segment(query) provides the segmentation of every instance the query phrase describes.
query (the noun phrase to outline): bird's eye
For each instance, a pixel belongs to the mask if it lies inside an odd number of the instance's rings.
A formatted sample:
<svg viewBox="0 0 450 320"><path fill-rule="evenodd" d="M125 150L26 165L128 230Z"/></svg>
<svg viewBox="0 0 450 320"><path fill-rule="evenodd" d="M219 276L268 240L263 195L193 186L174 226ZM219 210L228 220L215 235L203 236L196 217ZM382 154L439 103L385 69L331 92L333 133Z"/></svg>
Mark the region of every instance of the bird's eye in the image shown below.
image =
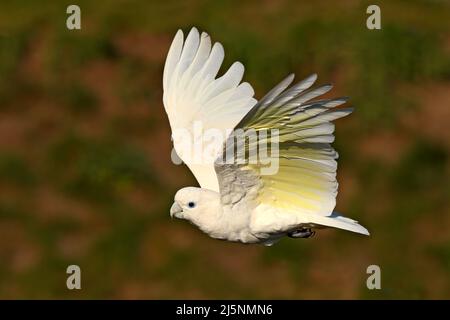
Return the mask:
<svg viewBox="0 0 450 320"><path fill-rule="evenodd" d="M195 203L191 201L191 202L188 203L188 207L190 208L194 208L195 207Z"/></svg>

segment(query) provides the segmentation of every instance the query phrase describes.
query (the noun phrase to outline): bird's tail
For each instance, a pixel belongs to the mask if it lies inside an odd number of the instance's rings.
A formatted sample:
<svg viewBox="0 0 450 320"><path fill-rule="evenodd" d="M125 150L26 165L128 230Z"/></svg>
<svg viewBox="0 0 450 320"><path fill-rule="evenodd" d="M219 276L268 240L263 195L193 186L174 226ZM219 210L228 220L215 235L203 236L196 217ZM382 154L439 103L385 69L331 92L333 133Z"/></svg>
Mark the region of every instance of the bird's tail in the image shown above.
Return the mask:
<svg viewBox="0 0 450 320"><path fill-rule="evenodd" d="M309 218L312 224L323 226L337 228L349 231L366 235L370 235L369 231L365 227L361 226L358 222L349 218L342 216L336 212L333 212L331 215L327 216L315 215Z"/></svg>

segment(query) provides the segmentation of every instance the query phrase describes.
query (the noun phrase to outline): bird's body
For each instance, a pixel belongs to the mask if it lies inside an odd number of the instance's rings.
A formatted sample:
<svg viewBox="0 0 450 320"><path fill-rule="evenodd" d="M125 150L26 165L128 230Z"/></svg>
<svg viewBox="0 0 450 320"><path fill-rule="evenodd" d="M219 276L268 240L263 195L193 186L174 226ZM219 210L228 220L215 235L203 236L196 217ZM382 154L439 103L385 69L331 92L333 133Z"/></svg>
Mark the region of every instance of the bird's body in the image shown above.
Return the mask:
<svg viewBox="0 0 450 320"><path fill-rule="evenodd" d="M253 98L253 88L246 82L240 84L244 69L241 63L235 62L223 76L216 78L224 56L222 45L216 43L211 49L211 41L207 33L200 36L194 27L184 42L181 30L177 33L169 51L164 71L164 105L169 118L176 154L187 164L200 184L201 188L191 187L182 188L176 193L171 212L172 216L190 221L213 238L246 243L262 243L269 246L286 235L293 237L308 237L314 233L310 229L333 227L368 235L367 230L355 221L336 214L334 210L338 184L336 180L337 154L331 146L334 128L332 121L349 114L351 109L333 109L347 99L312 100L331 89L330 84L310 89L317 77L313 75L288 88L293 79L292 75L287 77L258 102Z"/></svg>
<svg viewBox="0 0 450 320"><path fill-rule="evenodd" d="M267 245L271 245L288 234L300 228L322 228L326 226L332 226L357 232L362 232L353 220L340 216L322 217L303 215L299 214L293 210L280 209L266 204L260 204L254 208L248 206L248 202L241 202L234 205L222 205L219 193L206 189L191 187L187 187L178 191L175 197L175 202L171 210L171 215L175 217L188 220L212 238L236 242L249 243L261 243ZM188 202L207 203L207 208L189 208Z"/></svg>

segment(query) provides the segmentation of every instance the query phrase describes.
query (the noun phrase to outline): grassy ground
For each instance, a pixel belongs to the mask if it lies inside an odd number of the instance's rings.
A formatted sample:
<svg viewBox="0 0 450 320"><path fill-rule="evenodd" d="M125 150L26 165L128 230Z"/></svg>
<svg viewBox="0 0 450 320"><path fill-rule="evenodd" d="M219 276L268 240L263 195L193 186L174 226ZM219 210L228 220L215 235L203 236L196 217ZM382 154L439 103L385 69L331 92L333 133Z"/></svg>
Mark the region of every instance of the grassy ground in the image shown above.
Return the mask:
<svg viewBox="0 0 450 320"><path fill-rule="evenodd" d="M82 11L82 31L70 31L65 28L67 2L51 1L2 0L0 8L0 298L423 298L450 298L450 126L450 7L447 1L382 1L382 31L370 31L365 26L367 1L245 1L77 1ZM169 220L168 210L176 189L197 183L185 167L173 165L170 160L171 141L168 123L162 107L162 66L172 37L178 28L188 29L194 25L209 32L214 39L223 43L227 54L225 66L238 59L246 66L246 80L253 84L259 98L287 73L294 71L299 79L317 71L320 83L334 82L334 96L349 95L357 111L347 119L338 122L335 145L340 154L338 210L362 222L372 233L370 239L336 230L324 230L313 240L284 240L271 248L213 241L185 222ZM82 270L82 290L76 292L65 289L67 265L78 264ZM370 291L365 287L367 265L378 264L382 271L382 290Z"/></svg>

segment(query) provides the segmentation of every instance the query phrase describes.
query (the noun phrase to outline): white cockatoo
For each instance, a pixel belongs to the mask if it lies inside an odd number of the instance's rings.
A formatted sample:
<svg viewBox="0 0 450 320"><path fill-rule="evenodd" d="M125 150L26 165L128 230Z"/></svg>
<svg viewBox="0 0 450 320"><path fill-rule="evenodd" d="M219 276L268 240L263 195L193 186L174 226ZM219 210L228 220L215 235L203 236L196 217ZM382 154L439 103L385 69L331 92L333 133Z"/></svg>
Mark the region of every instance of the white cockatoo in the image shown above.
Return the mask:
<svg viewBox="0 0 450 320"><path fill-rule="evenodd" d="M224 50L220 43L212 43L209 35L192 28L185 40L181 29L177 32L168 52L163 75L163 100L172 131L175 152L190 169L201 187L185 187L176 192L170 212L171 216L189 221L213 238L244 243L259 243L271 245L284 236L296 238L308 238L314 234L314 229L332 227L367 235L369 231L354 220L341 216L334 211L338 186L336 179L337 153L330 144L334 141L334 125L332 121L350 114L352 109L332 109L346 102L345 98L313 100L331 89L332 85L325 85L310 89L318 76L313 75L291 86L294 76L290 74L259 101L253 99L254 91L249 83L241 82L245 67L239 62L233 63L226 73L219 77L217 75L224 58ZM236 135L237 131L256 133L257 140L245 140L245 152L235 152ZM250 152L257 153L257 161L250 161ZM262 145L270 145L264 152L258 153ZM200 148L204 141L210 141L205 148ZM273 163L275 170L268 170Z"/></svg>

